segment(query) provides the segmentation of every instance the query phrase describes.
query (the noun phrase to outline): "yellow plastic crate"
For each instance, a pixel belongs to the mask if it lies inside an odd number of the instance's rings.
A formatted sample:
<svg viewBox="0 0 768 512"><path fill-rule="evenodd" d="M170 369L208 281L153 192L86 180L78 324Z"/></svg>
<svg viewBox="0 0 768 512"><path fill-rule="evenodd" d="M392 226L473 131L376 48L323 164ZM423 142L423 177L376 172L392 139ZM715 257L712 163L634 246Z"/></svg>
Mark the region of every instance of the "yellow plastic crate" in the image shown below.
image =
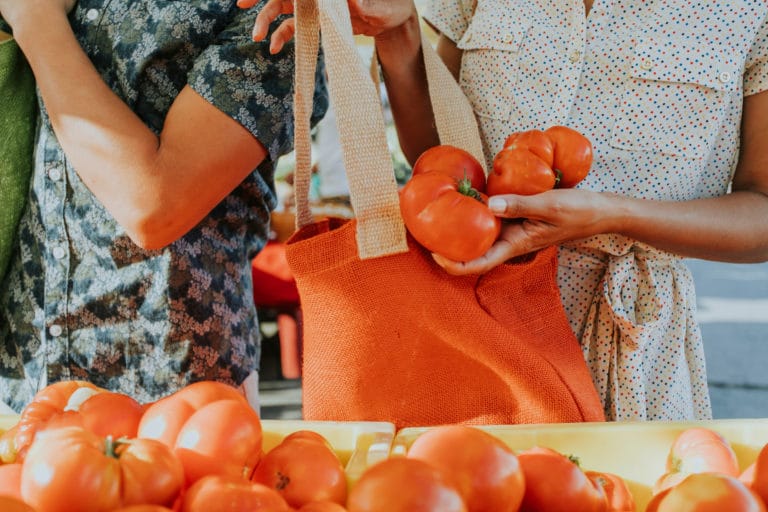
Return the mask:
<svg viewBox="0 0 768 512"><path fill-rule="evenodd" d="M389 456L391 445L395 435L395 428L392 423L382 422L350 422L271 420L263 419L262 423L263 435L263 449L267 451L274 447L287 435L298 430L311 430L326 438L345 466L348 482L351 486L355 483L365 469ZM0 415L0 432L7 430L17 423L19 415Z"/></svg>
<svg viewBox="0 0 768 512"><path fill-rule="evenodd" d="M729 440L737 456L742 472L756 457L758 452L768 441L768 419L739 419L696 422L637 422L491 426L478 427L495 435L514 450L519 451L538 445L551 448L565 454L578 457L581 467L586 470L597 470L615 473L626 480L635 499L638 511L643 511L651 497L651 490L654 483L665 471L666 459L674 438L685 429L696 426L709 428L719 433ZM393 443L392 456L403 456L411 444L427 428L408 428L398 432Z"/></svg>

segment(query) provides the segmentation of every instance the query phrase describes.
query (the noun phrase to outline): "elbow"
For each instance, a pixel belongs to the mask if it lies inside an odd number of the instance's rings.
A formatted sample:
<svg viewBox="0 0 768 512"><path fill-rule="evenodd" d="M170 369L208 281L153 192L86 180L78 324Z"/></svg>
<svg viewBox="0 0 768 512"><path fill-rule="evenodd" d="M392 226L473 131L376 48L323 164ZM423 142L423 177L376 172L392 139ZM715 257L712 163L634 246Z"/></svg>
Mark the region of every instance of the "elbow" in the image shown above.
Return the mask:
<svg viewBox="0 0 768 512"><path fill-rule="evenodd" d="M128 236L135 245L147 251L164 249L182 237L189 231L190 227L184 227L180 220L180 216L173 213L173 208L160 208L153 210L134 209L130 215L126 215L120 223Z"/></svg>

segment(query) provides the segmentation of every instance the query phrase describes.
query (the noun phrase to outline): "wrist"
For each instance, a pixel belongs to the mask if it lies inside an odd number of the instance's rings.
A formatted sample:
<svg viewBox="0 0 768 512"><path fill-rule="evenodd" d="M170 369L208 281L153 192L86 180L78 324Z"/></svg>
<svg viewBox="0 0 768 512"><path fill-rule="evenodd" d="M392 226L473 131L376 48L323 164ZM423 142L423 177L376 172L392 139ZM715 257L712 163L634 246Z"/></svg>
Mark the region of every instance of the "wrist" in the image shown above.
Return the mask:
<svg viewBox="0 0 768 512"><path fill-rule="evenodd" d="M42 30L49 32L57 26L65 26L69 29L69 21L65 12L43 7L34 2L30 2L27 5L7 14L6 21L11 27L14 36L22 50L26 46L26 42L32 39L39 38Z"/></svg>
<svg viewBox="0 0 768 512"><path fill-rule="evenodd" d="M374 39L375 47L380 64L385 71L389 68L395 69L406 68L413 62L421 56L421 33L419 15L414 10L410 17L404 22L398 26L378 34Z"/></svg>

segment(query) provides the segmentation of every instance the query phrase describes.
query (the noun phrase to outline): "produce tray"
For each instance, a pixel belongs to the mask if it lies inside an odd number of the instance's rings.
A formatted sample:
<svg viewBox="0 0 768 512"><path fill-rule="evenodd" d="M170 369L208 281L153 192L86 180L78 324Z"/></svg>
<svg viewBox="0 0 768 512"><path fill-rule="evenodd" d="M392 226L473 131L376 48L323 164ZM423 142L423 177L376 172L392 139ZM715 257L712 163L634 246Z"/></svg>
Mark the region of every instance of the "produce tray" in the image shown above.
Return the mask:
<svg viewBox="0 0 768 512"><path fill-rule="evenodd" d="M516 452L538 445L551 448L565 454L578 457L581 467L586 470L597 470L615 473L626 480L635 499L638 512L643 512L650 498L653 484L665 471L666 459L674 438L685 429L697 426L709 428L723 435L731 444L737 456L742 472L756 457L758 452L768 441L768 419L740 419L691 422L640 422L491 426L479 426L502 440ZM407 428L399 431L395 437L391 452L391 456L403 456L414 439L428 428Z"/></svg>
<svg viewBox="0 0 768 512"><path fill-rule="evenodd" d="M365 469L389 456L390 449L395 433L394 424L385 422L341 422L319 421L279 420L263 419L262 423L263 439L263 448L265 452L277 445L285 436L298 430L311 430L325 437L331 445L345 466L348 482L353 485ZM18 422L18 415L0 415L0 433L10 428Z"/></svg>

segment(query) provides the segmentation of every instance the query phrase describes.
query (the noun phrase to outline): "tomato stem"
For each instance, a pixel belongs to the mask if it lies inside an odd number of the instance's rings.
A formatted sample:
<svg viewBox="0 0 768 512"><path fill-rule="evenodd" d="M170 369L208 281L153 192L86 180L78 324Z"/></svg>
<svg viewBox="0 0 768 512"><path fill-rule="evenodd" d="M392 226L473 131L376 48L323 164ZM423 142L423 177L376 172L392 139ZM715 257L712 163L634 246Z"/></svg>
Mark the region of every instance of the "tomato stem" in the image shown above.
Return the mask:
<svg viewBox="0 0 768 512"><path fill-rule="evenodd" d="M476 189L472 187L472 184L470 180L466 175L466 170L465 172L465 177L459 180L458 181L457 191L463 195L467 196L482 202L482 198L480 194Z"/></svg>

